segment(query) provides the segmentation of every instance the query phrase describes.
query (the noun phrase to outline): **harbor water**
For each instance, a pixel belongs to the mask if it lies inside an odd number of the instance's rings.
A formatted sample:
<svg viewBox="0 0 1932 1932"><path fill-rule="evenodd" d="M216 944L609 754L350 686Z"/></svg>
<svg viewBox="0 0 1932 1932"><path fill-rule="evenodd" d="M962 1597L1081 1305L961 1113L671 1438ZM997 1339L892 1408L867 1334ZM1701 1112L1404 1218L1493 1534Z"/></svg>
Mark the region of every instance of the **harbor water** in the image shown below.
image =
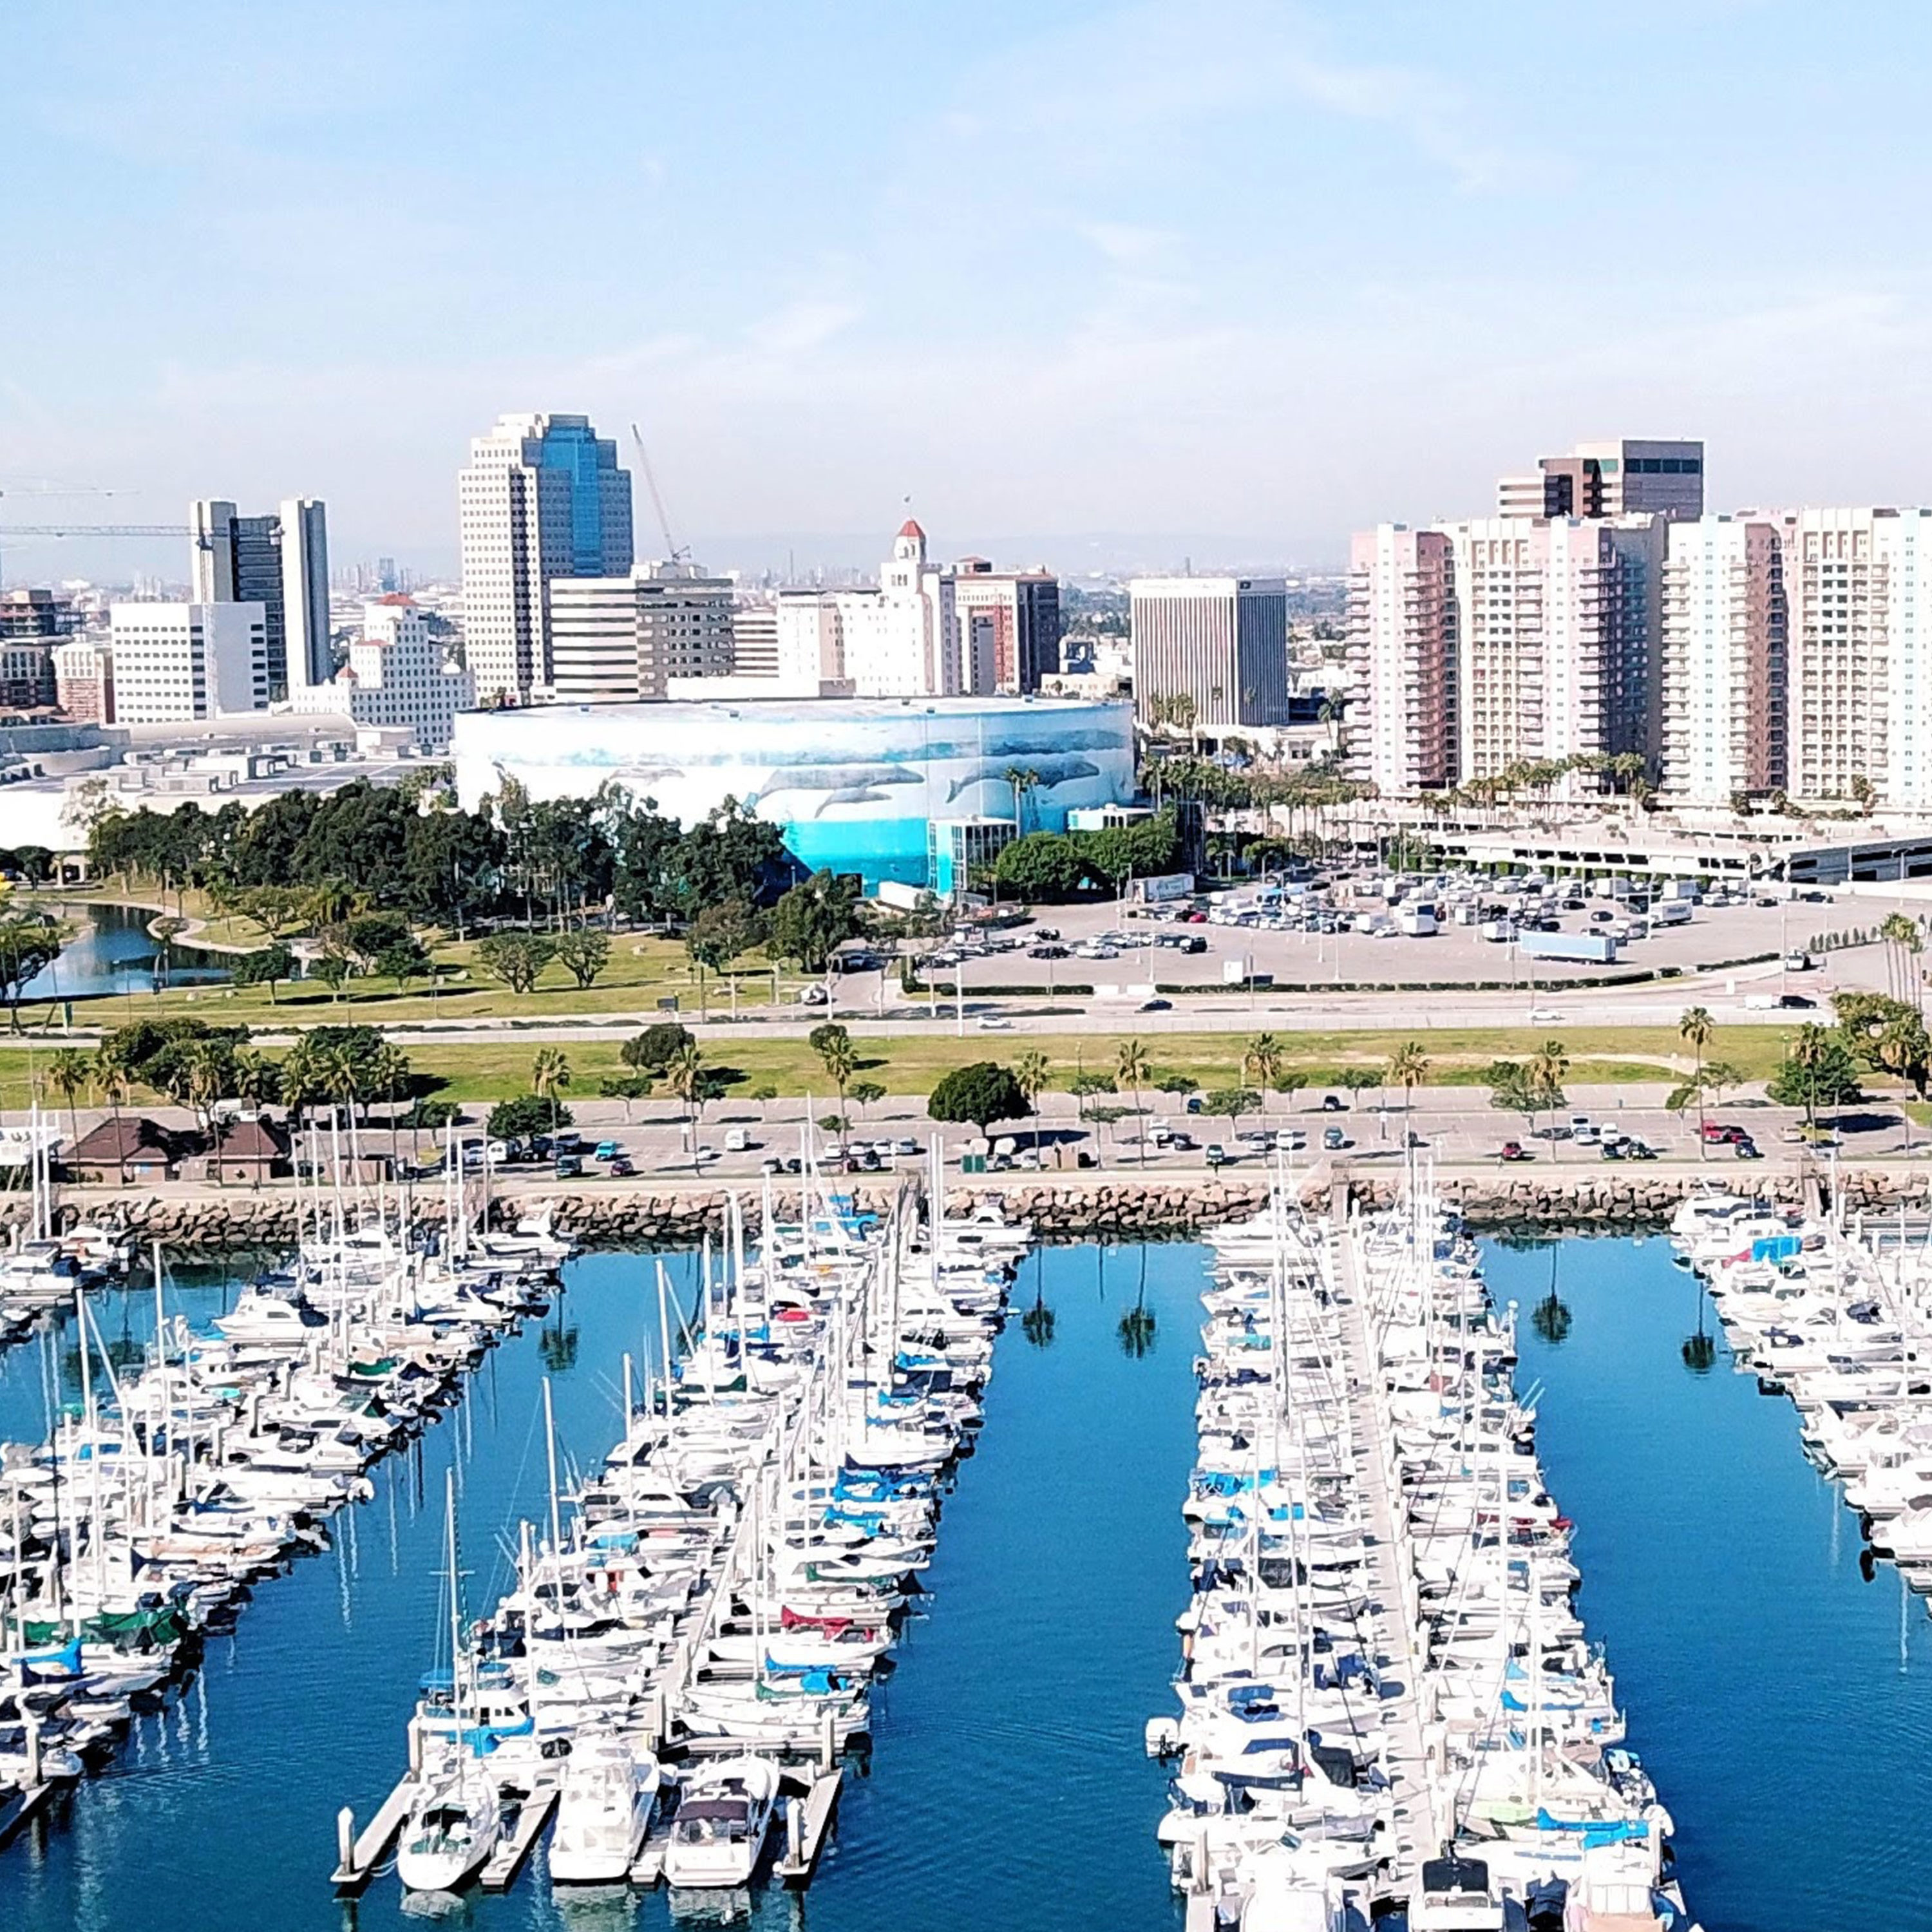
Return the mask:
<svg viewBox="0 0 1932 1932"><path fill-rule="evenodd" d="M151 994L155 991L158 943L147 929L154 913L106 903L64 906L58 914L71 934L58 960L26 984L21 997L25 1000L72 998L87 996ZM227 971L218 956L176 941L170 944L162 983L165 987L194 985L224 980Z"/></svg>
<svg viewBox="0 0 1932 1932"><path fill-rule="evenodd" d="M1813 1932L1833 1925L1932 1929L1932 1624L1888 1569L1864 1581L1856 1522L1801 1458L1792 1408L1731 1372L1721 1345L1705 1373L1684 1359L1699 1316L1696 1285L1655 1239L1487 1249L1493 1291L1520 1305L1520 1384L1539 1387L1539 1444L1552 1492L1575 1521L1586 1622L1606 1643L1632 1735L1676 1815L1686 1896L1711 1932ZM998 1354L978 1452L959 1468L918 1615L875 1697L874 1747L842 1796L838 1832L807 1895L760 1894L752 1922L836 1932L1021 1927L1165 1932L1180 1922L1153 1837L1162 1785L1140 1749L1143 1720L1167 1709L1186 1571L1178 1508L1193 1451L1191 1362L1204 1259L1197 1247L1042 1249L1027 1259ZM466 1593L480 1607L503 1586L512 1526L544 1506L541 1381L551 1376L562 1449L579 1466L599 1456L617 1432L620 1354L643 1355L652 1303L644 1257L602 1254L573 1263L556 1311L490 1353L460 1407L376 1472L374 1499L334 1519L332 1548L261 1586L232 1636L211 1638L201 1671L164 1714L142 1719L121 1759L0 1856L0 1926L8 1932L225 1932L396 1926L410 1917L392 1876L350 1904L329 1892L338 1806L368 1812L400 1772L404 1714L436 1647L443 1470L458 1468ZM506 1897L466 1896L454 1922L482 1928L664 1928L665 1894L553 1898L540 1855ZM72 1390L71 1330L0 1356L0 1438L38 1439L56 1371ZM152 1322L146 1292L104 1297L98 1317L109 1348L134 1353ZM233 1293L225 1275L190 1276L182 1304L205 1320Z"/></svg>

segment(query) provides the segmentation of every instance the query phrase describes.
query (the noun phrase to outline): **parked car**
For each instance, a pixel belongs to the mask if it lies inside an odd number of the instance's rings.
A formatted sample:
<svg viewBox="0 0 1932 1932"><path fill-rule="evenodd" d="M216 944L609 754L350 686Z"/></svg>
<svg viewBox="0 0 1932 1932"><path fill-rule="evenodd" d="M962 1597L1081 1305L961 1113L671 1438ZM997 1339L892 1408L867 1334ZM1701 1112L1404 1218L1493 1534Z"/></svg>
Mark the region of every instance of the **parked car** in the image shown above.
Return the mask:
<svg viewBox="0 0 1932 1932"><path fill-rule="evenodd" d="M1324 1094L1320 1105L1320 1110L1328 1113L1345 1111L1346 1103L1335 1093Z"/></svg>
<svg viewBox="0 0 1932 1932"><path fill-rule="evenodd" d="M593 1158L600 1162L609 1162L617 1157L622 1151L620 1144L613 1140L606 1140L598 1143L595 1150Z"/></svg>
<svg viewBox="0 0 1932 1932"><path fill-rule="evenodd" d="M1204 1157L1207 1166L1211 1168L1216 1168L1226 1163L1229 1157L1221 1144L1209 1144L1204 1151Z"/></svg>
<svg viewBox="0 0 1932 1932"><path fill-rule="evenodd" d="M637 1171L634 1162L630 1156L620 1152L610 1159L608 1172L611 1178L628 1178L634 1175Z"/></svg>
<svg viewBox="0 0 1932 1932"><path fill-rule="evenodd" d="M1340 1127L1331 1125L1324 1129L1322 1144L1326 1150L1336 1150L1346 1148L1348 1144L1347 1138Z"/></svg>
<svg viewBox="0 0 1932 1932"><path fill-rule="evenodd" d="M1519 1141L1511 1139L1504 1142L1498 1150L1498 1158L1503 1162L1517 1162L1533 1160L1534 1156L1532 1151L1523 1147Z"/></svg>
<svg viewBox="0 0 1932 1932"><path fill-rule="evenodd" d="M1756 1160L1762 1158L1762 1154L1753 1140L1748 1137L1740 1136L1732 1143L1735 1157L1742 1160Z"/></svg>
<svg viewBox="0 0 1932 1932"><path fill-rule="evenodd" d="M583 1160L580 1155L572 1153L556 1155L554 1162L554 1177L560 1180L580 1178L583 1173Z"/></svg>
<svg viewBox="0 0 1932 1932"><path fill-rule="evenodd" d="M727 1128L724 1136L724 1148L728 1152L744 1152L750 1150L752 1146L747 1129L741 1125Z"/></svg>
<svg viewBox="0 0 1932 1932"><path fill-rule="evenodd" d="M1701 1127L1701 1136L1704 1142L1709 1144L1732 1144L1748 1138L1744 1129L1735 1124L1706 1120Z"/></svg>

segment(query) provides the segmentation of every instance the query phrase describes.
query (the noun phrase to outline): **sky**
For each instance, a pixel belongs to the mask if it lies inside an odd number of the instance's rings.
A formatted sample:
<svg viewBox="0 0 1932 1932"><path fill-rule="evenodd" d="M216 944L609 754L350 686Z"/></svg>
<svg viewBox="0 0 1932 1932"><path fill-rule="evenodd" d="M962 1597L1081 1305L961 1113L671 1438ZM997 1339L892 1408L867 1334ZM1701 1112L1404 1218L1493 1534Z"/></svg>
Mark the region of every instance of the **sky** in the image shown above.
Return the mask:
<svg viewBox="0 0 1932 1932"><path fill-rule="evenodd" d="M507 410L580 411L622 442L643 425L676 537L715 566L869 562L910 503L939 549L1087 568L1340 562L1352 528L1487 510L1496 477L1589 436L1702 436L1712 505L1926 500L1932 405L1928 206L1932 7L1876 0L1851 31L1803 0L1630 0L1599 8L1490 1L884 4L870 0L342 0L299 7L249 0L10 0L0 11L0 66L9 76L0 189L9 271L0 319L0 523L182 521L191 496L325 498L337 562L388 553L426 571L454 564L456 474L471 437ZM166 565L177 546L0 540L0 574L16 581Z"/></svg>

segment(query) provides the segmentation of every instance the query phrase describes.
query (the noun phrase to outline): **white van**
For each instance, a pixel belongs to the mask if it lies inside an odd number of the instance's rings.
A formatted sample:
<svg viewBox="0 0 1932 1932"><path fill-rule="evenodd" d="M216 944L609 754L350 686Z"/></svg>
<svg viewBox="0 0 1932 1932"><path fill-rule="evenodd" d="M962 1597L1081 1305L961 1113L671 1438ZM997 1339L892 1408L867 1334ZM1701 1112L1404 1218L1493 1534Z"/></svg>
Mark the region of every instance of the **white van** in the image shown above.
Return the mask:
<svg viewBox="0 0 1932 1932"><path fill-rule="evenodd" d="M724 1138L724 1146L727 1152L740 1153L748 1150L752 1144L748 1137L748 1130L741 1126L734 1126L726 1130Z"/></svg>

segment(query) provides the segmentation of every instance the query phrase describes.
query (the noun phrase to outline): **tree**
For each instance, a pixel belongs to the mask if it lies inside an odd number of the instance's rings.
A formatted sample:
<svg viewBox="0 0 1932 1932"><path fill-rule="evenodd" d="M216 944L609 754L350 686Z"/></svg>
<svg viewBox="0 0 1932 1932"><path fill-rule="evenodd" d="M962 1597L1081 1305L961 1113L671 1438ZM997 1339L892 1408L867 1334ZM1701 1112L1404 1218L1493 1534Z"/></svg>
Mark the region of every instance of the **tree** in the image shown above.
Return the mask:
<svg viewBox="0 0 1932 1932"><path fill-rule="evenodd" d="M694 1041L688 1040L674 1055L665 1072L670 1090L686 1106L691 1142L694 1174L698 1171L698 1129L708 1089L700 1050Z"/></svg>
<svg viewBox="0 0 1932 1932"><path fill-rule="evenodd" d="M856 1052L848 1030L838 1022L824 1022L812 1030L807 1040L833 1082L838 1096L840 1114L844 1115L848 1088L857 1067ZM841 1130L841 1151L844 1150L844 1130Z"/></svg>
<svg viewBox="0 0 1932 1932"><path fill-rule="evenodd" d="M64 1048L51 1055L44 1072L49 1088L65 1102L70 1117L70 1126L74 1143L80 1140L76 1102L79 1093L92 1087L95 1073L92 1055L73 1048Z"/></svg>
<svg viewBox="0 0 1932 1932"><path fill-rule="evenodd" d="M1527 1065L1529 1075L1542 1107L1554 1111L1566 1104L1563 1083L1568 1076L1571 1064L1562 1040L1550 1037L1537 1049Z"/></svg>
<svg viewBox="0 0 1932 1932"><path fill-rule="evenodd" d="M554 957L565 967L580 991L588 990L606 967L611 952L609 935L600 929L587 926L571 928L554 942Z"/></svg>
<svg viewBox="0 0 1932 1932"><path fill-rule="evenodd" d="M19 1004L26 986L57 960L64 950L65 935L62 928L50 920L35 916L18 916L0 920L0 994L8 1004L11 1031L20 1033Z"/></svg>
<svg viewBox="0 0 1932 1932"><path fill-rule="evenodd" d="M1048 1087L1050 1064L1046 1055L1036 1049L1030 1049L1020 1054L1014 1068L1015 1081L1026 1102L1033 1123L1033 1148L1036 1161L1040 1148L1040 1126L1039 1096Z"/></svg>
<svg viewBox="0 0 1932 1932"><path fill-rule="evenodd" d="M860 931L859 888L855 880L823 869L785 892L778 900L770 920L769 945L776 956L792 960L808 975L824 974L839 946Z"/></svg>
<svg viewBox="0 0 1932 1932"><path fill-rule="evenodd" d="M1283 1070L1275 1076L1270 1083L1274 1090L1282 1094L1289 1100L1292 1111L1292 1096L1310 1084L1310 1076L1304 1070L1291 1068Z"/></svg>
<svg viewBox="0 0 1932 1932"><path fill-rule="evenodd" d="M518 996L528 995L556 953L553 941L538 935L508 933L491 934L478 944L478 961L486 972Z"/></svg>
<svg viewBox="0 0 1932 1932"><path fill-rule="evenodd" d="M1251 1074L1264 1093L1278 1082L1282 1072L1283 1054L1280 1042L1273 1033L1264 1031L1251 1037L1245 1046L1240 1071L1244 1076Z"/></svg>
<svg viewBox="0 0 1932 1932"><path fill-rule="evenodd" d="M732 899L704 908L691 922L686 936L686 950L698 973L701 1016L708 1017L705 976L706 971L720 973L757 942L760 924L753 908L744 899Z"/></svg>
<svg viewBox="0 0 1932 1932"><path fill-rule="evenodd" d="M331 948L325 950L313 964L310 975L328 987L333 998L339 1000L342 989L351 973L351 963L346 955L338 950Z"/></svg>
<svg viewBox="0 0 1932 1932"><path fill-rule="evenodd" d="M272 1005L278 1003L275 988L280 981L293 977L296 968L295 956L288 944L280 941L236 957L231 966L231 982L239 988L266 984L269 990Z"/></svg>
<svg viewBox="0 0 1932 1932"><path fill-rule="evenodd" d="M982 1060L956 1068L941 1077L928 1098L928 1117L938 1122L971 1124L978 1128L982 1137L990 1141L990 1127L994 1122L1022 1118L1028 1111L1028 1100L1013 1072L997 1063Z"/></svg>
<svg viewBox="0 0 1932 1932"><path fill-rule="evenodd" d="M1482 1078L1490 1092L1491 1106L1500 1110L1522 1115L1532 1132L1538 1103L1536 1090L1526 1065L1519 1062L1500 1060L1491 1063Z"/></svg>
<svg viewBox="0 0 1932 1932"><path fill-rule="evenodd" d="M405 992L408 980L432 972L431 962L424 946L413 934L407 934L382 949L373 962L376 970L394 981L399 997Z"/></svg>
<svg viewBox="0 0 1932 1932"><path fill-rule="evenodd" d="M548 1046L540 1048L533 1058L531 1084L533 1093L549 1100L553 1108L553 1131L556 1125L555 1113L562 1093L571 1084L572 1072L566 1054L561 1047Z"/></svg>
<svg viewBox="0 0 1932 1932"><path fill-rule="evenodd" d="M1090 885L1093 873L1076 839L1065 835L1039 830L1017 838L1001 849L993 865L995 885L1030 904L1062 903L1079 896Z"/></svg>
<svg viewBox="0 0 1932 1932"><path fill-rule="evenodd" d="M1336 1076L1336 1083L1353 1095L1358 1095L1371 1088L1380 1088L1384 1076L1380 1070L1356 1066L1343 1068Z"/></svg>
<svg viewBox="0 0 1932 1932"><path fill-rule="evenodd" d="M491 1138L529 1140L555 1130L556 1126L572 1124L571 1110L534 1093L507 1099L493 1107L487 1119L487 1130Z"/></svg>
<svg viewBox="0 0 1932 1932"><path fill-rule="evenodd" d="M126 1071L103 1048L98 1048L94 1055L94 1077L108 1105L114 1122L116 1149L122 1151L121 1110L130 1096L130 1082ZM120 1165L118 1180L124 1185L128 1179L124 1160Z"/></svg>
<svg viewBox="0 0 1932 1932"><path fill-rule="evenodd" d="M388 1103L392 1162L393 1167L398 1159L398 1136L400 1124L398 1099L409 1093L413 1075L407 1055L398 1048L386 1042L373 1057L370 1072L372 1091L381 1094Z"/></svg>
<svg viewBox="0 0 1932 1932"><path fill-rule="evenodd" d="M1229 1121L1231 1135L1238 1131L1238 1119L1244 1114L1258 1110L1262 1104L1261 1095L1256 1090L1240 1085L1211 1090L1204 1097L1204 1109L1210 1116L1225 1116Z"/></svg>
<svg viewBox="0 0 1932 1932"><path fill-rule="evenodd" d="M402 914L392 912L379 912L361 915L349 920L342 935L348 950L354 955L364 972L381 970L378 963L384 954L412 938L407 920Z"/></svg>
<svg viewBox="0 0 1932 1932"><path fill-rule="evenodd" d="M1124 1086L1133 1094L1136 1116L1144 1116L1140 1092L1148 1076L1149 1063L1146 1051L1137 1038L1122 1041L1117 1048L1115 1072L1116 1088ZM1144 1130L1139 1136L1138 1143L1141 1162L1144 1165L1146 1143Z"/></svg>
<svg viewBox="0 0 1932 1932"><path fill-rule="evenodd" d="M649 1097L655 1084L650 1076L634 1073L627 1076L604 1078L599 1083L598 1091L602 1098L618 1098L624 1102L626 1123L632 1120L631 1106L634 1102Z"/></svg>
<svg viewBox="0 0 1932 1932"><path fill-rule="evenodd" d="M274 1102L281 1096L282 1074L280 1064L261 1052L244 1051L236 1054L233 1089L236 1097L257 1108Z"/></svg>
<svg viewBox="0 0 1932 1932"><path fill-rule="evenodd" d="M1426 1079L1432 1065L1420 1042L1412 1040L1401 1044L1389 1058L1387 1067L1387 1079L1401 1086L1405 1092L1405 1114L1413 1112L1413 1089Z"/></svg>
<svg viewBox="0 0 1932 1932"><path fill-rule="evenodd" d="M228 901L235 914L258 926L266 938L274 943L304 930L308 922L308 896L304 887L292 884L267 884L230 892Z"/></svg>
<svg viewBox="0 0 1932 1932"><path fill-rule="evenodd" d="M674 1022L655 1022L628 1040L620 1051L623 1064L639 1072L662 1075L683 1049L694 1044L694 1036L687 1028Z"/></svg>
<svg viewBox="0 0 1932 1932"><path fill-rule="evenodd" d="M850 1089L849 1098L853 1106L861 1111L886 1097L887 1090L882 1083L871 1079L854 1082Z"/></svg>
<svg viewBox="0 0 1932 1932"><path fill-rule="evenodd" d="M1696 1091L1700 1118L1699 1142L1701 1159L1705 1155L1702 1068L1704 1052L1714 1031L1714 1024L1708 1010L1700 1005L1688 1009L1679 1019L1678 1030L1681 1037L1692 1047L1695 1058L1692 1082Z"/></svg>
<svg viewBox="0 0 1932 1932"><path fill-rule="evenodd" d="M1816 1024L1802 1026L1794 1036L1783 1065L1767 1085L1767 1096L1778 1105L1803 1107L1808 1127L1814 1126L1819 1107L1834 1107L1861 1097L1857 1066L1850 1052L1834 1032Z"/></svg>

